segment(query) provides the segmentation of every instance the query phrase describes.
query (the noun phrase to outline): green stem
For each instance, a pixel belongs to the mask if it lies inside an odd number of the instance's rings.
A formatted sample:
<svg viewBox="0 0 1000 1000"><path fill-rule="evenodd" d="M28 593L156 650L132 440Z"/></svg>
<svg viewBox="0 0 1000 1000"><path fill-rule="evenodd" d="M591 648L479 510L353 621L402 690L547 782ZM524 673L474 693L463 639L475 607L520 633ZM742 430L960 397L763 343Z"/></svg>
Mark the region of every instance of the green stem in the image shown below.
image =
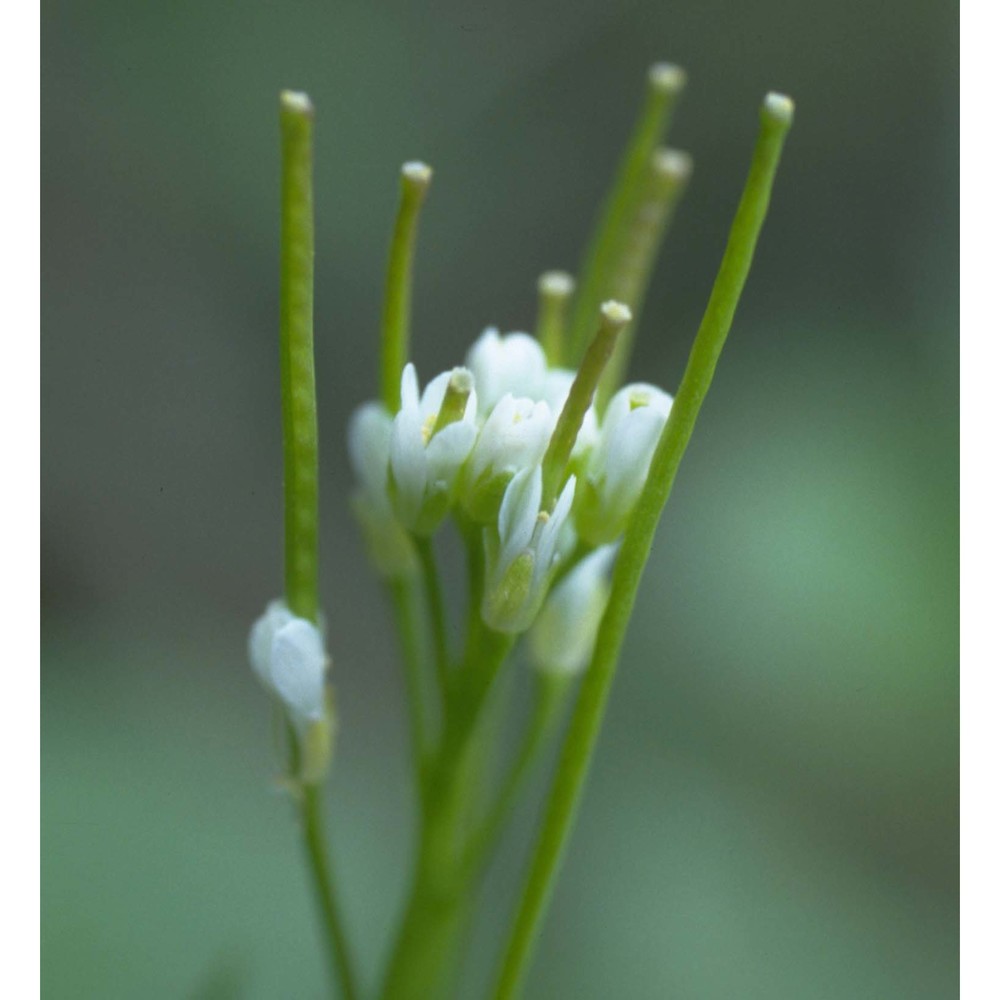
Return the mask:
<svg viewBox="0 0 1000 1000"><path fill-rule="evenodd" d="M357 984L352 971L352 959L333 889L332 867L326 853L322 822L322 800L320 786L306 785L303 790L302 811L304 837L308 860L314 876L313 887L328 942L332 945L328 950L331 976L339 984L341 997L345 1000L355 1000L358 996Z"/></svg>
<svg viewBox="0 0 1000 1000"><path fill-rule="evenodd" d="M313 106L305 94L283 91L280 102L282 161L280 336L285 502L285 595L290 611L301 617L318 622L318 454L315 381L313 350L313 288L314 232L312 181ZM331 872L322 837L321 790L318 784L302 783L301 813L306 847L315 894L324 928L331 973L345 1000L353 1000L357 995L349 950L336 903ZM298 773L302 754L295 734L289 726L293 772Z"/></svg>
<svg viewBox="0 0 1000 1000"><path fill-rule="evenodd" d="M783 143L792 120L792 101L777 95L768 95L761 110L761 124L746 185L732 226L726 250L671 413L652 460L649 476L629 525L615 566L609 603L599 631L591 664L583 679L564 742L545 813L494 995L497 1000L518 996L575 817L642 573L652 545L654 534L733 319L765 216Z"/></svg>
<svg viewBox="0 0 1000 1000"><path fill-rule="evenodd" d="M420 599L415 576L389 580L388 586L395 617L397 633L400 641L410 716L410 729L413 763L422 809L426 792L426 778L429 759L428 717L424 678Z"/></svg>
<svg viewBox="0 0 1000 1000"><path fill-rule="evenodd" d="M680 68L669 64L656 64L648 71L645 101L618 169L616 177L584 259L568 339L566 361L574 367L585 352L601 302L609 297L608 281L615 268L625 234L641 194L649 163L655 149L666 133L675 104L685 84L685 74Z"/></svg>
<svg viewBox="0 0 1000 1000"><path fill-rule="evenodd" d="M599 326L581 363L557 422L542 462L543 489L542 494L542 509L551 511L559 493L576 439L605 367L610 358L618 336L632 318L628 307L616 302L605 302L601 308Z"/></svg>
<svg viewBox="0 0 1000 1000"><path fill-rule="evenodd" d="M532 768L538 761L540 752L548 742L558 721L568 688L568 677L556 674L536 672L535 695L531 719L524 734L519 752L510 768L495 802L487 817L472 838L466 857L466 865L472 878L479 872L493 851L509 819Z"/></svg>
<svg viewBox="0 0 1000 1000"><path fill-rule="evenodd" d="M458 947L467 929L475 883L463 861L466 855L471 808L482 782L478 742L485 707L496 678L513 642L509 637L484 629L476 661L465 663L452 684L446 730L430 778L415 877L381 995L386 1000L433 1000L447 995L455 974Z"/></svg>
<svg viewBox="0 0 1000 1000"><path fill-rule="evenodd" d="M381 373L381 391L382 399L391 414L399 411L401 376L408 359L410 326L413 261L419 213L432 177L432 170L422 162L408 162L401 169L401 197L391 242L386 281L383 315Z"/></svg>
<svg viewBox="0 0 1000 1000"><path fill-rule="evenodd" d="M643 192L626 232L617 266L609 284L610 297L629 306L633 315L632 320L618 339L611 358L602 376L597 396L598 411L602 413L609 398L624 380L647 287L660 248L691 172L691 158L678 150L660 148L654 153Z"/></svg>
<svg viewBox="0 0 1000 1000"><path fill-rule="evenodd" d="M313 283L314 237L312 178L312 139L313 109L307 95L287 92L281 94L282 166L282 220L281 233L280 336L285 499L285 593L291 612L315 622L318 612L318 454L315 379L313 353Z"/></svg>
<svg viewBox="0 0 1000 1000"><path fill-rule="evenodd" d="M446 615L442 588L432 541L430 538L416 538L416 546L423 574L434 650L435 669L440 693L443 698L447 692L449 665Z"/></svg>
<svg viewBox="0 0 1000 1000"><path fill-rule="evenodd" d="M549 366L558 367L564 362L567 314L575 283L571 275L561 271L550 271L541 275L538 284L538 314L536 322L535 336L544 350Z"/></svg>

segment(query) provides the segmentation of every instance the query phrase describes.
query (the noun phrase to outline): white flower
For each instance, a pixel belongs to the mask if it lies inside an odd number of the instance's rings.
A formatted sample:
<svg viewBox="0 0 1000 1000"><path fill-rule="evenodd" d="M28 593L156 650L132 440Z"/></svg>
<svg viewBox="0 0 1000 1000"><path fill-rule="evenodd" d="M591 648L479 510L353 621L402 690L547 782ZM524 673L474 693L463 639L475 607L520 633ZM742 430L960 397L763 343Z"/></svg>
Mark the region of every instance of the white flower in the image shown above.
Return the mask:
<svg viewBox="0 0 1000 1000"><path fill-rule="evenodd" d="M381 403L368 402L357 409L352 416L348 433L349 454L360 487L352 499L352 506L363 530L371 558L378 572L388 578L399 578L415 571L417 563L412 541L393 511L388 491L388 477L393 419Z"/></svg>
<svg viewBox="0 0 1000 1000"><path fill-rule="evenodd" d="M511 333L501 337L495 328L489 328L481 335L468 352L467 365L474 375L479 396L480 417L486 418L497 403L507 394L538 400L542 398L546 369L546 359L540 344L532 337L524 333Z"/></svg>
<svg viewBox="0 0 1000 1000"><path fill-rule="evenodd" d="M284 704L300 736L304 736L313 723L326 719L325 675L328 661L320 631L315 624L292 614L282 601L273 601L251 629L248 646L251 666L265 688Z"/></svg>
<svg viewBox="0 0 1000 1000"><path fill-rule="evenodd" d="M541 509L542 493L542 471L538 465L515 474L505 491L498 518L496 535L486 533L487 582L483 598L482 617L489 626L498 631L512 633L522 632L530 626L545 596L554 570L564 551L569 531L568 521L575 489L575 477L570 477L551 513Z"/></svg>
<svg viewBox="0 0 1000 1000"><path fill-rule="evenodd" d="M420 534L428 534L436 528L447 511L458 474L476 440L476 394L471 373L461 367L442 374L432 380L420 396L415 366L407 363L402 377L400 410L393 421L389 457L396 514L406 527ZM465 396L464 409L457 419L438 429L436 425L450 383L461 387Z"/></svg>
<svg viewBox="0 0 1000 1000"><path fill-rule="evenodd" d="M591 658L598 631L610 594L609 569L617 551L617 545L605 545L593 551L576 565L554 588L546 600L528 636L531 657L537 667L545 671L565 675L575 674L585 669Z"/></svg>
<svg viewBox="0 0 1000 1000"><path fill-rule="evenodd" d="M462 500L467 513L478 523L491 524L495 522L505 490L516 474L537 465L543 457L555 423L547 402L507 394L499 400L482 427L466 468L462 493Z"/></svg>
<svg viewBox="0 0 1000 1000"><path fill-rule="evenodd" d="M611 541L622 533L646 480L653 454L674 402L671 396L655 386L643 383L634 383L619 390L611 400L605 415L598 442L591 453L583 481L577 515L581 537L594 546Z"/></svg>

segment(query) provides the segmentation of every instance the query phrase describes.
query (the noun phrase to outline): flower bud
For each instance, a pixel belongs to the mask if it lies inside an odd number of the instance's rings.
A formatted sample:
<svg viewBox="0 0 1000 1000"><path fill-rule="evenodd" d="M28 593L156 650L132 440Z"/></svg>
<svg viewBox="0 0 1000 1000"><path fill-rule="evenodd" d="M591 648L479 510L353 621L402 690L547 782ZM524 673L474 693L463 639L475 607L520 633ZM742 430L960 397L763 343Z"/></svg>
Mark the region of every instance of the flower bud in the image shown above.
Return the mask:
<svg viewBox="0 0 1000 1000"><path fill-rule="evenodd" d="M504 494L495 534L487 533L486 561L487 579L483 597L482 616L487 625L500 632L515 633L525 631L532 623L544 598L556 566L564 553L565 535L571 531L567 522L573 502L576 478L570 477L551 513L541 509L542 493L542 470L538 465L515 474Z"/></svg>
<svg viewBox="0 0 1000 1000"><path fill-rule="evenodd" d="M308 620L293 615L283 601L273 601L253 626L249 635L248 650L252 669L264 687L281 701L301 738L314 723L327 719L325 674L329 663L320 629Z"/></svg>
<svg viewBox="0 0 1000 1000"><path fill-rule="evenodd" d="M568 572L551 591L529 633L528 639L530 656L537 668L548 673L569 676L584 670L589 663L610 592L608 573L617 551L617 545L605 545L593 551Z"/></svg>
<svg viewBox="0 0 1000 1000"><path fill-rule="evenodd" d="M360 486L352 498L352 507L362 528L370 558L379 574L391 580L414 574L418 564L412 539L393 511L388 492L389 457L394 421L382 404L369 402L357 409L351 419L348 435L349 454Z"/></svg>
<svg viewBox="0 0 1000 1000"><path fill-rule="evenodd" d="M612 542L622 534L646 480L653 454L672 406L672 397L655 386L642 383L635 383L624 387L613 396L606 411L598 442L591 452L582 481L577 513L577 524L581 537L592 546Z"/></svg>
<svg viewBox="0 0 1000 1000"><path fill-rule="evenodd" d="M501 337L495 328L488 328L468 351L467 364L474 376L479 398L480 417L487 417L499 401L508 394L535 400L541 399L546 371L546 360L541 345L532 337L524 333L511 333Z"/></svg>
<svg viewBox="0 0 1000 1000"><path fill-rule="evenodd" d="M466 468L461 492L463 507L471 519L477 523L487 525L495 523L505 492L515 475L538 464L545 452L554 426L554 420L549 405L543 401L536 402L527 398L517 398L508 394L496 404L480 431Z"/></svg>
<svg viewBox="0 0 1000 1000"><path fill-rule="evenodd" d="M402 376L400 411L393 420L389 453L390 489L396 513L403 525L418 534L427 536L437 528L450 506L459 472L477 438L476 411L477 400L471 373L467 369L457 368L433 379L420 396L415 366L407 363ZM441 412L447 400L448 409Z"/></svg>

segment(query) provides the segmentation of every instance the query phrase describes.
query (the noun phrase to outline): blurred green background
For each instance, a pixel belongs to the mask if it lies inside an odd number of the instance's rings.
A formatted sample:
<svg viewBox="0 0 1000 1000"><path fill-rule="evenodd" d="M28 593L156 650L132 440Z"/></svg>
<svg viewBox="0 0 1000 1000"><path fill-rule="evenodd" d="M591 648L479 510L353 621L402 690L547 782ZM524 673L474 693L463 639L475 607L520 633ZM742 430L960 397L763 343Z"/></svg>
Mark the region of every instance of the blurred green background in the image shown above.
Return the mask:
<svg viewBox="0 0 1000 1000"><path fill-rule="evenodd" d="M574 266L638 104L646 64L665 57L687 67L690 80L671 139L695 156L695 175L654 281L633 372L674 389L715 272L751 150L759 98L769 88L791 92L799 107L754 270L715 384L657 539L582 813L530 980L531 998L943 998L957 995L957 164L957 5L932 0L587 2L54 2L43 4L43 983L47 998L319 997L325 978L289 808L272 788L268 706L245 665L245 631L281 582L277 287L278 197L277 91L306 88L317 103L317 350L323 453L323 584L342 722L329 816L354 936L371 984L403 894L411 820L403 704L385 608L349 516L344 424L351 409L374 391L382 269L402 160L423 157L437 168L421 234L415 303L415 358L423 375L457 362L484 325L530 326L539 271ZM492 876L462 995L474 997L490 973L498 929L512 902L537 802L530 802Z"/></svg>

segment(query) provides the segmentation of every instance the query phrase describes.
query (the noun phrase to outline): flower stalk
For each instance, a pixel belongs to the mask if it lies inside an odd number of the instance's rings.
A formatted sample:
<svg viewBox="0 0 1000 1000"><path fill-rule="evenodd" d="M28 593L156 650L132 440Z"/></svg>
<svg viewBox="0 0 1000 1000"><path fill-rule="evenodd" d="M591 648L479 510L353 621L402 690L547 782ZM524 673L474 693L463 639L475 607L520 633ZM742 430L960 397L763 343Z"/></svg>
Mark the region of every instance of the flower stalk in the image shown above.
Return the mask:
<svg viewBox="0 0 1000 1000"><path fill-rule="evenodd" d="M548 271L541 275L538 284L539 301L535 332L535 338L540 343L549 364L555 367L564 363L566 350L565 342L569 309L575 288L575 282L572 276L562 271Z"/></svg>
<svg viewBox="0 0 1000 1000"><path fill-rule="evenodd" d="M282 172L280 332L285 476L285 590L288 611L304 624L318 625L318 453L313 338L314 227L312 142L314 109L306 94L285 91L281 94ZM299 798L304 843L318 909L325 929L331 976L344 1000L355 1000L357 993L353 962L335 894L332 870L323 833L321 781L329 754L332 713L321 688L322 714L307 730L288 727L294 773L302 775ZM300 679L293 674L289 679L298 691ZM318 754L323 760L316 766L309 760ZM292 666L300 674L303 664L293 661ZM278 651L279 633L274 640L273 650Z"/></svg>
<svg viewBox="0 0 1000 1000"><path fill-rule="evenodd" d="M594 317L601 302L613 297L609 282L616 269L636 206L640 199L654 150L664 140L678 99L686 84L686 73L678 66L668 63L658 63L651 67L647 75L645 101L619 166L615 180L584 258L568 338L566 361L572 365L579 361L587 347Z"/></svg>
<svg viewBox="0 0 1000 1000"><path fill-rule="evenodd" d="M762 104L759 131L745 188L735 215L725 253L673 407L655 453L648 478L625 535L613 575L611 593L590 665L583 679L547 801L547 805L494 995L495 1000L508 1000L518 996L576 814L641 578L659 521L731 325L748 273L766 212L784 141L792 122L794 108L790 98L769 93Z"/></svg>
<svg viewBox="0 0 1000 1000"><path fill-rule="evenodd" d="M432 169L420 161L412 161L403 165L401 172L401 190L400 201L391 243L387 271L383 317L381 379L382 401L392 415L399 410L401 376L408 359L410 332L414 253L420 212L432 178Z"/></svg>

